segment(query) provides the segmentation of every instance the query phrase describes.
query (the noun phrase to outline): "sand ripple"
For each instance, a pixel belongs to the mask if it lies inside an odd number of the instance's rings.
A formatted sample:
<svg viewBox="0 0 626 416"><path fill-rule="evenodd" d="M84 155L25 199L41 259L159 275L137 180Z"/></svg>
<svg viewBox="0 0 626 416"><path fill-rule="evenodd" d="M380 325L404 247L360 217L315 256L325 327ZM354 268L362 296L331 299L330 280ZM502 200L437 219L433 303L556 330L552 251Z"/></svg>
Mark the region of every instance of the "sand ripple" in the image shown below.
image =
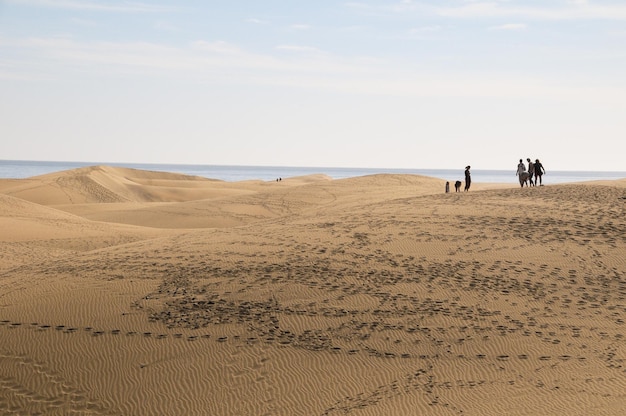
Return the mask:
<svg viewBox="0 0 626 416"><path fill-rule="evenodd" d="M24 185L0 201L0 220L12 230L0 243L0 413L141 415L146 414L318 415L439 414L475 415L498 414L623 414L626 409L626 355L624 323L626 316L626 226L623 187L592 184L480 190L464 194L442 194L439 179L383 175L336 182L318 177L277 183L224 184L147 174L94 169L75 173L57 183L81 202L57 211L60 195L52 191L48 207ZM137 226L142 215L150 215L149 222L161 222L159 229ZM162 205L180 184L180 198ZM98 206L123 199L137 205ZM139 199L141 187L154 202ZM44 177L41 189L51 186ZM205 228L213 220L220 226Z"/></svg>

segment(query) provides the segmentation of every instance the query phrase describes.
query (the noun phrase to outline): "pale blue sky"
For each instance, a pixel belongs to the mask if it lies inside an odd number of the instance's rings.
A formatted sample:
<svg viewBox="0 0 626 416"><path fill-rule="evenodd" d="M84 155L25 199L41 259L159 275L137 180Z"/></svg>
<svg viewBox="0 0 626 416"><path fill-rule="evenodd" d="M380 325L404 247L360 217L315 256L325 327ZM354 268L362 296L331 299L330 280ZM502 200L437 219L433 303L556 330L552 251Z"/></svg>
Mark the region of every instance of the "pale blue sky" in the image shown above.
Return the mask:
<svg viewBox="0 0 626 416"><path fill-rule="evenodd" d="M539 158L549 170L626 170L626 2L605 0L495 0L239 1L0 0L0 159L57 160L67 161L411 168L462 168L469 163L476 169L516 169L518 158Z"/></svg>

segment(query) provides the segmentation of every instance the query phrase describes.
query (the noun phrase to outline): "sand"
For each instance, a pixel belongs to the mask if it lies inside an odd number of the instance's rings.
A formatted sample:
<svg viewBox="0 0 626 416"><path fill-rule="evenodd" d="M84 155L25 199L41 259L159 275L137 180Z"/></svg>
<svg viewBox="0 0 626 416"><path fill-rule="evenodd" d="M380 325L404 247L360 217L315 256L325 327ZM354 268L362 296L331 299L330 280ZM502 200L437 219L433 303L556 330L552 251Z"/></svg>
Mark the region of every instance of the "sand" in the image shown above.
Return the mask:
<svg viewBox="0 0 626 416"><path fill-rule="evenodd" d="M0 179L0 414L191 415L620 415L626 413L626 180L524 188L474 183L469 193L444 193L444 180L412 175L375 175L336 181L319 174L277 182L250 181L231 183L181 175L98 166L19 180Z"/></svg>

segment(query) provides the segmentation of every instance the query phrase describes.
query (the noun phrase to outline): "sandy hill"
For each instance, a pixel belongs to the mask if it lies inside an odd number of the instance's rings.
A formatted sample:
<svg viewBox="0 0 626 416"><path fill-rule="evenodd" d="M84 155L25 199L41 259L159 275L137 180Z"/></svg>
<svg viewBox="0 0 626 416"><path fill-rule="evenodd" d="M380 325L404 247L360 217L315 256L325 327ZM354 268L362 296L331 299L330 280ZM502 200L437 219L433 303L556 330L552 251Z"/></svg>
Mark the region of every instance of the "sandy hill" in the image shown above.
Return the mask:
<svg viewBox="0 0 626 416"><path fill-rule="evenodd" d="M361 203L365 191L370 202L420 194L439 193L443 187L443 180L411 175L376 175L333 181L327 176L321 174L290 178L277 182L247 181L232 183L183 175L103 166L96 166L67 171L6 183L0 189L2 193L75 214L94 221L111 222L159 228L175 229L180 228L217 228L237 226L265 219L275 218L307 211L315 213L318 207L331 206L335 209L349 209L349 205Z"/></svg>
<svg viewBox="0 0 626 416"><path fill-rule="evenodd" d="M141 172L105 172L98 173L98 184L116 195L134 195L134 199L99 204L72 185L52 185L47 177L0 184L0 218L3 228L14 230L0 237L0 414L370 415L620 415L626 413L626 263L626 227L624 181L527 188L479 185L469 193L443 194L443 180L405 175L377 175L341 180L312 176L273 182L228 183L161 176L145 178ZM15 188L40 181L42 192L21 194L47 203L42 206L16 198ZM71 201L60 197L64 192L76 196Z"/></svg>
<svg viewBox="0 0 626 416"><path fill-rule="evenodd" d="M39 176L19 181L11 181L12 186L1 187L3 193L44 205L78 204L87 203L144 202L182 201L214 197L228 194L233 191L221 181L178 174L103 166L93 166Z"/></svg>
<svg viewBox="0 0 626 416"><path fill-rule="evenodd" d="M156 232L150 229L121 225L97 223L57 209L37 204L7 195L0 194L0 253L2 257L0 269L37 261L47 262L53 257L66 255L71 256L75 253L144 239L156 236Z"/></svg>
<svg viewBox="0 0 626 416"><path fill-rule="evenodd" d="M344 210L367 201L383 201L396 198L440 192L443 185L442 180L415 176L381 175L332 181L326 176L313 175L285 180L279 183L241 183L229 184L228 196L224 187L219 198L213 198L181 202L157 204L111 204L105 208L101 205L87 204L56 207L93 220L115 222L160 228L220 228L238 226L268 219L274 219L297 215L314 215L321 210Z"/></svg>

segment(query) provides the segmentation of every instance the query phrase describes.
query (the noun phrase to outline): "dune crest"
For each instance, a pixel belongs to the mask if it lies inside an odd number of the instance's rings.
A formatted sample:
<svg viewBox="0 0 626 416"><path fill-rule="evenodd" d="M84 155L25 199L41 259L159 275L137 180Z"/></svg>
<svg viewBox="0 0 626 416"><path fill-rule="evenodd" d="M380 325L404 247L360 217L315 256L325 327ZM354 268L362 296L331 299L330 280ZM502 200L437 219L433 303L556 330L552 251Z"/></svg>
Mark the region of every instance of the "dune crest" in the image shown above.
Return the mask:
<svg viewBox="0 0 626 416"><path fill-rule="evenodd" d="M94 166L38 176L24 180L3 192L14 196L44 205L96 203L133 202L151 202L176 200L177 196L181 200L191 199L194 194L194 189L198 189L203 183L213 183L213 180L177 174L145 171L134 169L103 166Z"/></svg>

